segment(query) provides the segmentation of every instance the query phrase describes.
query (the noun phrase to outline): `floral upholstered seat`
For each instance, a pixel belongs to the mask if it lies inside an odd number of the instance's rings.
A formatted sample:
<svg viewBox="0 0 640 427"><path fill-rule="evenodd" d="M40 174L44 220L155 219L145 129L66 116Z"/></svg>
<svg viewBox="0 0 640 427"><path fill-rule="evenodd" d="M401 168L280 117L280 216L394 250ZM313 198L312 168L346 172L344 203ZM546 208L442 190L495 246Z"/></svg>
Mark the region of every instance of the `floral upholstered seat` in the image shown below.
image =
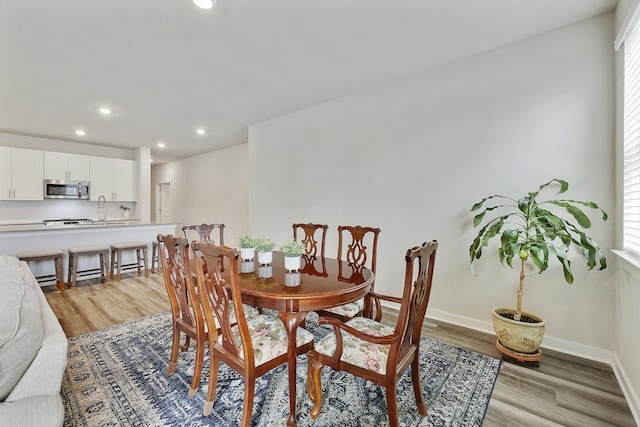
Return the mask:
<svg viewBox="0 0 640 427"><path fill-rule="evenodd" d="M253 348L255 365L257 366L283 355L287 354L287 338L286 331L282 322L279 318L269 315L259 315L247 319L247 325L251 339ZM303 328L297 328L296 344L299 346L313 342L315 336ZM239 353L239 358L244 359L244 354L239 330L237 326L232 327L233 336L237 344L241 349ZM222 336L219 335L218 342L222 344Z"/></svg>
<svg viewBox="0 0 640 427"><path fill-rule="evenodd" d="M386 372L387 361L390 349L390 345L373 344L358 338L341 330L343 344L343 348L341 356L341 360L356 366L383 374ZM390 335L394 334L394 328L385 325L371 319L361 317L357 317L346 322L345 324L368 335L378 337ZM334 355L337 347L336 338L334 333L330 333L315 344L315 351L330 357Z"/></svg>
<svg viewBox="0 0 640 427"><path fill-rule="evenodd" d="M364 307L364 299L362 298L354 302L342 305L333 308L329 308L324 310L326 312L332 313L343 318L348 319L352 318L356 316L361 313Z"/></svg>

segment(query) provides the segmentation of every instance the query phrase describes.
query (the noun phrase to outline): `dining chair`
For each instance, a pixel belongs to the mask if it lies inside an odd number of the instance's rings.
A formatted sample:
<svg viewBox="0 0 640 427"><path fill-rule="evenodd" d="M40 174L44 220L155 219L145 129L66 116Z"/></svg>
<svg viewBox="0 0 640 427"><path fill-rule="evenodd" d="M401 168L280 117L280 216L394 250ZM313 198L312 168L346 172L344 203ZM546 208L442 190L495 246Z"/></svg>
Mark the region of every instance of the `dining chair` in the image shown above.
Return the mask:
<svg viewBox="0 0 640 427"><path fill-rule="evenodd" d="M328 274L326 270L325 255L325 244L328 225L324 224L300 223L293 223L293 239L298 242L298 231L304 231L304 237L300 241L305 247L305 252L301 257L302 265L300 272L304 274L326 277ZM316 234L320 234L320 238L316 238Z"/></svg>
<svg viewBox="0 0 640 427"><path fill-rule="evenodd" d="M199 295L205 319L210 331L208 338L210 359L210 369L208 389L203 410L205 416L212 413L216 391L219 360L223 362L244 377L245 381L243 407L240 425L248 427L251 420L256 378L287 362L287 337L284 325L278 317L261 314L253 317L247 317L241 303L241 292L238 274L239 254L237 250L223 246L216 246L207 242L195 242L193 246L196 262L197 280L203 290ZM313 356L313 335L303 328L298 328L296 337L297 355L307 353L309 362ZM237 324L233 327L230 319L232 306L235 310ZM226 262L227 274L229 282L222 276L222 268ZM214 327L215 323L221 325L219 331Z"/></svg>
<svg viewBox="0 0 640 427"><path fill-rule="evenodd" d="M309 412L314 420L319 414L322 402L321 369L325 366L329 366L334 370L345 371L368 380L385 388L388 414L390 426L395 427L399 425L397 406L397 382L407 369L411 367L411 375L418 412L423 416L428 415L420 381L419 353L421 331L430 295L437 245L437 241L432 241L407 250L405 258L406 268L402 298L382 295L373 292L367 295L367 305L371 304L372 318L364 317L356 317L346 322L330 317L321 317L318 324L331 326L334 330L316 343L308 385L308 393L314 405ZM382 313L381 300L401 305L395 328L381 323Z"/></svg>
<svg viewBox="0 0 640 427"><path fill-rule="evenodd" d="M191 339L195 341L196 351L194 362L194 371L189 396L194 397L200 384L204 360L204 352L207 341L209 327L205 320L198 295L198 288L194 279L190 254L189 243L184 238L177 238L171 235L157 235L160 248L160 256L164 278L171 306L173 335L172 350L167 375L171 375L175 372L179 347L183 352L188 349ZM247 305L243 305L246 316L251 317L259 314L257 309ZM185 344L180 348L181 333L185 334ZM235 324L235 315L232 309L229 321Z"/></svg>
<svg viewBox="0 0 640 427"><path fill-rule="evenodd" d="M224 245L224 232L225 224L201 224L199 225L191 225L183 226L182 229L186 239L189 241L190 239L190 235L192 231L197 233L199 241L212 242L211 235L215 229L219 229L219 241L216 243L219 245Z"/></svg>
<svg viewBox="0 0 640 427"><path fill-rule="evenodd" d="M338 226L338 245L337 260L348 262L349 275L346 274L344 265L340 261L338 280L347 281L353 281L354 276L361 275L363 268L369 268L375 275L376 269L377 246L379 233L382 232L380 228L367 227L357 226ZM355 302L324 310L318 312L319 315L332 316L344 321L357 316L362 313L364 306L364 299L360 299ZM370 288L373 292L375 283L375 279Z"/></svg>
<svg viewBox="0 0 640 427"><path fill-rule="evenodd" d="M196 351L194 371L191 387L189 391L190 398L195 395L199 386L204 356L205 345L207 338L204 318L199 304L191 304L198 301L197 293L188 278L191 274L189 258L189 245L186 239L175 237L171 234L167 235L157 235L160 251L159 258L161 263L165 285L169 298L171 308L173 336L171 355L166 375L171 375L175 372L179 348L184 352L189 346L191 338L195 341ZM180 348L181 334L186 336L184 345Z"/></svg>

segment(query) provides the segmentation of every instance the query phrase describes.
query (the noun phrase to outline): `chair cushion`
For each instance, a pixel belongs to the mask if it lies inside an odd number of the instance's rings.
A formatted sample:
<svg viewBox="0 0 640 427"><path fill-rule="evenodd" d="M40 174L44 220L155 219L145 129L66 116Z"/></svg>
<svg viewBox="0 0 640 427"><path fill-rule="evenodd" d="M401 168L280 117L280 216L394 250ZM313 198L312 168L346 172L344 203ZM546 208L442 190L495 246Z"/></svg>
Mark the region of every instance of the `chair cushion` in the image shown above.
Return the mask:
<svg viewBox="0 0 640 427"><path fill-rule="evenodd" d="M254 357L255 365L258 366L277 357L287 353L287 338L286 331L282 322L279 318L267 315L260 314L247 320L247 325L251 336L254 349ZM296 344L298 347L313 341L315 337L305 329L298 327L296 337ZM233 326L232 331L236 343L241 347L240 358L244 358L240 335L237 326ZM218 342L222 344L222 336L219 336Z"/></svg>
<svg viewBox="0 0 640 427"><path fill-rule="evenodd" d="M327 309L325 311L329 312L334 313L347 318L351 318L357 315L363 309L364 305L364 297L354 302L346 304L340 306Z"/></svg>
<svg viewBox="0 0 640 427"><path fill-rule="evenodd" d="M145 249L147 246L147 242L137 241L133 241L129 242L120 242L111 244L111 248L114 249L121 249L119 250L128 249L136 249L144 247Z"/></svg>
<svg viewBox="0 0 640 427"><path fill-rule="evenodd" d="M356 366L382 374L386 374L386 368L390 345L373 344L360 339L342 330L343 349L340 360ZM394 328L364 317L357 317L344 323L370 336L384 336L394 334ZM336 343L335 334L331 332L314 345L316 352L332 357L336 350Z"/></svg>
<svg viewBox="0 0 640 427"><path fill-rule="evenodd" d="M85 245L83 246L75 246L68 249L69 253L90 253L104 251L109 251L111 247L104 245Z"/></svg>
<svg viewBox="0 0 640 427"><path fill-rule="evenodd" d="M0 291L2 295L0 301L0 401L4 401L20 380L32 362L41 347L44 334L39 301L35 290L24 284L24 269L19 266L1 266L0 271Z"/></svg>
<svg viewBox="0 0 640 427"><path fill-rule="evenodd" d="M247 319L254 317L260 314L258 310L254 307L249 305L243 304L243 308L246 320ZM232 305L229 315L230 323L233 324L238 323L235 315L235 310ZM219 323L216 315L213 316L217 327L219 328ZM206 324L205 327L206 329Z"/></svg>
<svg viewBox="0 0 640 427"><path fill-rule="evenodd" d="M41 249L19 252L15 254L17 258L22 260L32 258L36 258L49 256L53 257L54 256L63 256L63 250L58 248L44 248L46 249Z"/></svg>

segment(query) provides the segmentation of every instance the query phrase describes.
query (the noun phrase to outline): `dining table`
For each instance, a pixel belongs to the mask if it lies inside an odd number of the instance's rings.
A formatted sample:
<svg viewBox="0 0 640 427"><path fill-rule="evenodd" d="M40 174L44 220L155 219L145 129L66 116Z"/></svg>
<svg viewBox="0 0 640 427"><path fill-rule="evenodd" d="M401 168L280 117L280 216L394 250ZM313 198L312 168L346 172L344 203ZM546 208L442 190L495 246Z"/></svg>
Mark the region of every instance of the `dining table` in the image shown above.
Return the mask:
<svg viewBox="0 0 640 427"><path fill-rule="evenodd" d="M322 310L353 302L365 296L371 289L374 279L374 272L361 266L336 259L302 255L300 268L296 271L287 271L284 267L284 255L274 250L271 264L260 265L257 259L241 261L239 277L243 302L259 308L276 310L285 327L288 341L288 365L289 399L290 405L287 426L296 426L296 330L305 319L308 312Z"/></svg>

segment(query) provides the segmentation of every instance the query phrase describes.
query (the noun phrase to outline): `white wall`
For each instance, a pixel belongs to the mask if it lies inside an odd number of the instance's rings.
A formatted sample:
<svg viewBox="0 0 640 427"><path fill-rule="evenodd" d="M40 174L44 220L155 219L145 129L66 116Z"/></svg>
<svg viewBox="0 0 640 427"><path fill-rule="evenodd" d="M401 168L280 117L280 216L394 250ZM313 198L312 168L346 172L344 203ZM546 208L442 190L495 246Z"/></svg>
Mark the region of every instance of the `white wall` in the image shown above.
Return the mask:
<svg viewBox="0 0 640 427"><path fill-rule="evenodd" d="M334 256L337 244L336 226L345 224L381 227L376 290L398 295L403 275L403 257L408 247L436 238L440 242L434 286L428 315L491 332L490 310L497 306L514 306L518 272L502 267L493 253L479 261L476 278L469 273L468 247L474 235L469 207L484 196L497 193L518 196L555 177L569 180L571 198L597 201L605 210L614 211L614 94L613 15L608 14L391 84L322 104L249 127L249 222L251 234L268 235L280 242L291 238L292 222L317 222L330 224L327 256ZM525 308L546 318L548 323L544 346L604 360L611 356L615 298L612 269L587 273L576 261L574 286L566 285L557 266L542 276L530 275L525 293ZM611 260L615 221L596 223L592 233Z"/></svg>
<svg viewBox="0 0 640 427"><path fill-rule="evenodd" d="M172 221L177 223L176 234L183 237L181 229L183 225L207 223L225 223L225 244L236 247L238 238L248 230L247 211L247 180L248 176L247 165L247 144L241 145L151 167L151 180L153 188L151 206L155 217L155 207L158 183L171 182L172 212Z"/></svg>

